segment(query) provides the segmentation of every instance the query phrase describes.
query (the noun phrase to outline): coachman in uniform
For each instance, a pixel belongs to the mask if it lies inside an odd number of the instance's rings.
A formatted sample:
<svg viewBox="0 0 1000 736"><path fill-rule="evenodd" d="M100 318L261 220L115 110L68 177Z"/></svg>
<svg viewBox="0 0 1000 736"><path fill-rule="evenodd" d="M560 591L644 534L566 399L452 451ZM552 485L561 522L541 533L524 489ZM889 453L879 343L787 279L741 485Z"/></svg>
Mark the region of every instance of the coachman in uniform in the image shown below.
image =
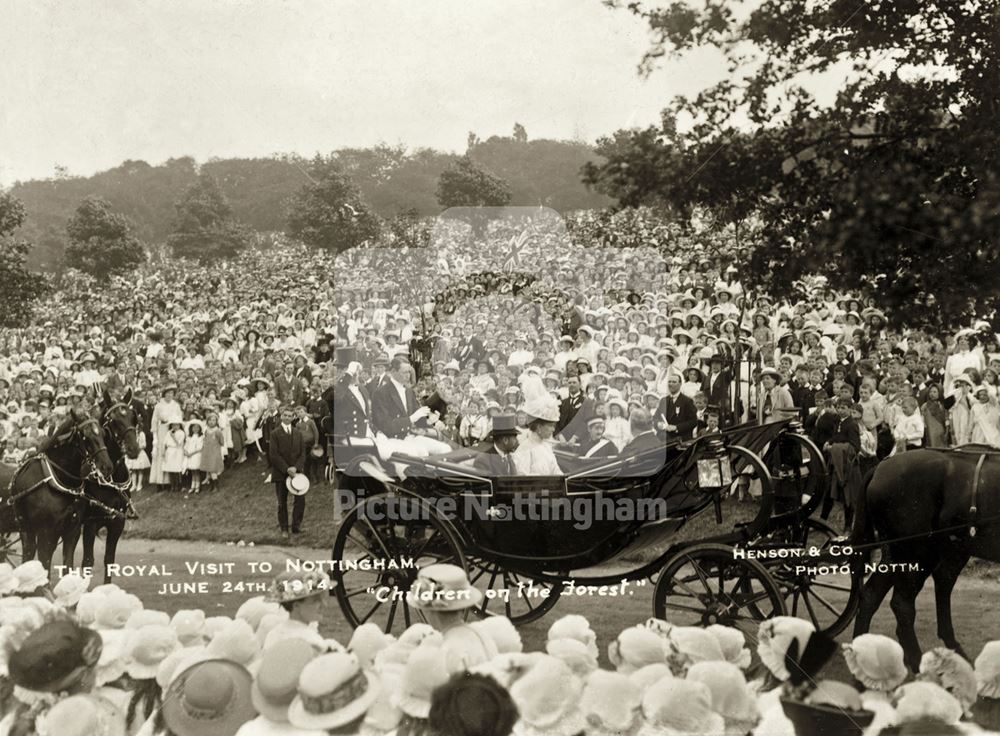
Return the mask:
<svg viewBox="0 0 1000 736"><path fill-rule="evenodd" d="M331 412L333 419L333 434L352 437L371 437L371 398L365 387L358 385L357 379L362 365L357 361L355 348L336 348L334 365L342 371L332 389L332 400Z"/></svg>

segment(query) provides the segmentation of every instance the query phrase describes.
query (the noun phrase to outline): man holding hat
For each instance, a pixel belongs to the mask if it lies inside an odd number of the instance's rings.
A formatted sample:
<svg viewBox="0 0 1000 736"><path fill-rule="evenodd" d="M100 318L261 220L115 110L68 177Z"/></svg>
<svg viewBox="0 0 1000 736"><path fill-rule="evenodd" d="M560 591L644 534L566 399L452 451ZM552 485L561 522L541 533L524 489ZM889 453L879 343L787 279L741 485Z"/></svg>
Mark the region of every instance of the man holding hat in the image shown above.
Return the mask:
<svg viewBox="0 0 1000 736"><path fill-rule="evenodd" d="M512 453L518 448L518 434L516 416L505 414L492 417L491 441L490 445L477 454L473 463L474 467L484 471L491 477L507 477L517 475Z"/></svg>
<svg viewBox="0 0 1000 736"><path fill-rule="evenodd" d="M306 449L302 434L293 430L294 411L289 405L280 410L280 423L271 431L269 443L269 460L278 503L278 520L283 538L288 539L289 526L287 504L289 493L287 481L305 470L305 461ZM305 502L304 495L294 495L291 526L292 533L299 534L304 514Z"/></svg>

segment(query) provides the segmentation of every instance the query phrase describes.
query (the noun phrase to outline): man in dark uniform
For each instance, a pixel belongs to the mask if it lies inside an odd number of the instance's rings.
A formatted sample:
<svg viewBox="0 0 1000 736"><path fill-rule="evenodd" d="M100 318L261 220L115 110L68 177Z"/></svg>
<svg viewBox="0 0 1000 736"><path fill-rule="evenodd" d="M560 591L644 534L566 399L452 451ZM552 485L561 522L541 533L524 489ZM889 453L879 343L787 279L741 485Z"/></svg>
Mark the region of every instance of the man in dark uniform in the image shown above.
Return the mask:
<svg viewBox="0 0 1000 736"><path fill-rule="evenodd" d="M491 477L509 477L517 474L512 454L518 447L518 433L515 415L496 415L492 420L491 441L484 447L480 447L481 451L475 456L473 463L474 467L484 471Z"/></svg>
<svg viewBox="0 0 1000 736"><path fill-rule="evenodd" d="M597 458L618 456L618 450L614 443L604 437L605 421L603 417L594 416L587 423L589 438L579 447L579 457L584 458Z"/></svg>
<svg viewBox="0 0 1000 736"><path fill-rule="evenodd" d="M429 416L431 412L428 407L420 405L411 386L412 378L412 370L408 360L398 355L390 361L389 370L381 384L372 395L372 425L375 431L383 432L387 437L401 439L410 434L422 434L426 432L415 425L418 421Z"/></svg>
<svg viewBox="0 0 1000 736"><path fill-rule="evenodd" d="M361 364L355 360L356 353L354 348L337 348L335 352L334 364L340 373L336 382L327 392L332 396L331 412L333 425L333 434L351 437L366 437L370 435L371 397L365 388L356 383Z"/></svg>

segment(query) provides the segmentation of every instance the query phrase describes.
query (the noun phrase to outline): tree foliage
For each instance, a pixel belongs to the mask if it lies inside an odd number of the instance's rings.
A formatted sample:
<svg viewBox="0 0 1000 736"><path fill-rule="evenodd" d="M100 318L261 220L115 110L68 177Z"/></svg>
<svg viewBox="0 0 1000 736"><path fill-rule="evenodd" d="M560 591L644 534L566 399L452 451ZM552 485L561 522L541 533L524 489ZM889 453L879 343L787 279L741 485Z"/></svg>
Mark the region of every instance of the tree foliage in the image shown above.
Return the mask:
<svg viewBox="0 0 1000 736"><path fill-rule="evenodd" d="M214 177L203 171L198 177L197 182L188 189L176 204L176 222L174 232L167 238L167 244L176 256L203 261L211 261L231 258L249 245L253 238L253 231L234 219L232 209Z"/></svg>
<svg viewBox="0 0 1000 736"><path fill-rule="evenodd" d="M100 278L117 273L131 271L146 260L146 253L143 245L133 233L131 223L123 215L113 212L109 203L101 198L91 196L83 201L67 224L66 231L70 241L64 253L67 265Z"/></svg>
<svg viewBox="0 0 1000 736"><path fill-rule="evenodd" d="M475 164L470 156L466 154L442 173L438 181L437 192L437 200L442 207L497 207L507 205L511 199L510 185L503 179Z"/></svg>
<svg viewBox="0 0 1000 736"><path fill-rule="evenodd" d="M336 160L317 158L313 163L310 181L289 201L287 221L288 233L315 247L335 252L341 252L377 237L380 229L378 219L363 201L358 189L351 180L342 170Z"/></svg>
<svg viewBox="0 0 1000 736"><path fill-rule="evenodd" d="M587 182L627 206L661 202L689 218L697 208L708 208L720 222L740 223L752 216L760 220L759 241L749 265L753 283L784 294L806 273L824 274L835 288L864 288L895 322L956 325L976 315L995 317L1000 299L1000 174L995 124L1000 107L1000 5L998 0L895 2L768 0L736 14L733 3L710 0L696 3L680 1L656 8L630 1L627 10L646 18L655 39L639 69L647 73L662 58L676 58L700 46L718 49L727 61L730 75L696 94L672 100L664 111L661 124L642 131L621 131L600 141L598 150L607 160L586 170ZM819 99L810 89L837 85L832 99ZM681 133L674 121L691 121Z"/></svg>
<svg viewBox="0 0 1000 736"><path fill-rule="evenodd" d="M40 274L31 272L26 266L31 245L14 235L24 222L25 212L24 204L9 192L0 191L0 282L4 285L0 290L0 327L12 328L25 325L31 316L37 301L49 289L45 280Z"/></svg>

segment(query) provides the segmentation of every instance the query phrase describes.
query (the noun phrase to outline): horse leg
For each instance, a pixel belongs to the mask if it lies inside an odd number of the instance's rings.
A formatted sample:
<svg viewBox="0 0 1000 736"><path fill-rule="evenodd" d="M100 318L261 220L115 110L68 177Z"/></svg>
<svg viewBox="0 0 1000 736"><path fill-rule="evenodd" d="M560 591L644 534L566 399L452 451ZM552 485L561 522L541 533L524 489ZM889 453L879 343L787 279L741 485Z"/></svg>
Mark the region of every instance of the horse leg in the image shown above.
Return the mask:
<svg viewBox="0 0 1000 736"><path fill-rule="evenodd" d="M934 570L933 575L935 587L935 596L938 636L946 646L968 660L967 656L957 640L953 625L951 614L950 599L955 583L971 556L961 551L949 552L944 557L941 564Z"/></svg>
<svg viewBox="0 0 1000 736"><path fill-rule="evenodd" d="M917 573L905 573L896 573L892 598L890 605L895 616L897 624L896 632L898 641L904 650L904 660L908 668L913 672L918 672L921 656L920 644L915 631L916 607L916 598L928 574L923 572Z"/></svg>
<svg viewBox="0 0 1000 736"><path fill-rule="evenodd" d="M37 552L39 561L42 563L46 571L50 572L52 559L59 539L58 531L51 528L44 528L36 531L37 539Z"/></svg>
<svg viewBox="0 0 1000 736"><path fill-rule="evenodd" d="M109 583L111 579L110 567L115 561L117 545L124 531L124 520L117 520L108 524L108 529L105 541L104 560L104 583Z"/></svg>
<svg viewBox="0 0 1000 736"><path fill-rule="evenodd" d="M81 524L77 518L74 516L66 520L62 536L63 551L62 549L63 564L66 569L70 569L74 566L75 554L75 550L80 536L81 528Z"/></svg>
<svg viewBox="0 0 1000 736"><path fill-rule="evenodd" d="M37 551L37 537L34 531L21 531L22 555L22 561L29 561L34 559Z"/></svg>
<svg viewBox="0 0 1000 736"><path fill-rule="evenodd" d="M869 632L872 619L882 604L886 596L893 587L893 578L888 572L876 570L864 583L854 626L853 637Z"/></svg>
<svg viewBox="0 0 1000 736"><path fill-rule="evenodd" d="M95 522L91 521L86 521L83 525L82 529L83 551L82 566L93 571L95 559L94 552L94 545L97 532L97 527Z"/></svg>

